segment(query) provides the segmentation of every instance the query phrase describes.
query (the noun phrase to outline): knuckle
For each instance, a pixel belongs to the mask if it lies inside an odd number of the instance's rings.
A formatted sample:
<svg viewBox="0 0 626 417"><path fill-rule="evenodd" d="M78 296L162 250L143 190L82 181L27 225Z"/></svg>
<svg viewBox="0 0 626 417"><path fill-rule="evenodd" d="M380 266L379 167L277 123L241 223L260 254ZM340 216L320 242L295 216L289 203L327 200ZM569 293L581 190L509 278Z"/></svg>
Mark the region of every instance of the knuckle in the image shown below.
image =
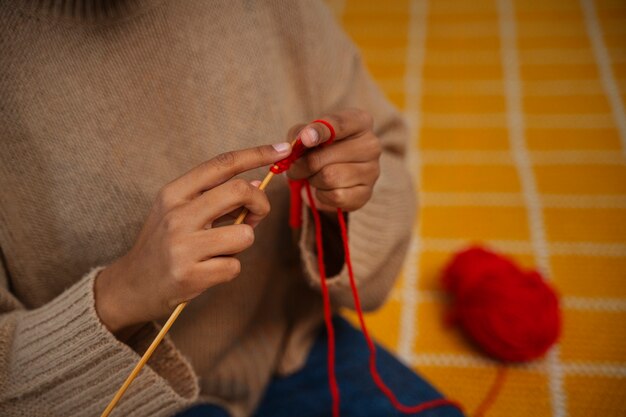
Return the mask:
<svg viewBox="0 0 626 417"><path fill-rule="evenodd" d="M191 271L188 265L184 262L180 260L177 260L170 263L169 274L171 276L172 280L179 288L186 287L191 280Z"/></svg>
<svg viewBox="0 0 626 417"><path fill-rule="evenodd" d="M361 109L355 109L355 115L356 117L360 122L367 130L371 130L373 128L374 120L372 115L368 112Z"/></svg>
<svg viewBox="0 0 626 417"><path fill-rule="evenodd" d="M183 259L183 255L185 252L184 245L180 238L170 236L165 239L166 250L168 259L170 265L176 265Z"/></svg>
<svg viewBox="0 0 626 417"><path fill-rule="evenodd" d="M338 206L342 206L344 204L345 200L345 194L343 190L339 189L333 189L335 190L330 190L328 193L328 198L330 202L334 205Z"/></svg>
<svg viewBox="0 0 626 417"><path fill-rule="evenodd" d="M345 132L349 122L348 119L350 117L343 113L339 113L334 116L335 130L339 132Z"/></svg>
<svg viewBox="0 0 626 417"><path fill-rule="evenodd" d="M339 175L338 171L330 166L325 166L327 167L322 168L319 173L321 182L325 185L330 186L334 186L338 185L339 181Z"/></svg>
<svg viewBox="0 0 626 417"><path fill-rule="evenodd" d="M174 198L173 185L167 184L160 189L157 194L156 201L158 206L162 209L166 209L172 207L175 203Z"/></svg>
<svg viewBox="0 0 626 417"><path fill-rule="evenodd" d="M372 137L370 140L371 143L370 146L372 150L372 153L375 157L377 160L382 154L382 145L380 141L376 136L372 135Z"/></svg>
<svg viewBox="0 0 626 417"><path fill-rule="evenodd" d="M231 167L235 165L236 157L235 158L235 154L232 150L228 152L222 153L217 155L214 159L216 162L218 164L225 167Z"/></svg>
<svg viewBox="0 0 626 417"><path fill-rule="evenodd" d="M308 170L313 173L317 172L324 166L323 159L319 152L312 152L305 156L305 163Z"/></svg>
<svg viewBox="0 0 626 417"><path fill-rule="evenodd" d="M166 231L171 232L175 232L180 228L182 221L182 217L177 210L171 210L163 216L162 222L164 227Z"/></svg>
<svg viewBox="0 0 626 417"><path fill-rule="evenodd" d="M241 272L241 264L239 260L235 258L229 258L227 262L225 262L224 269L225 276L226 280L231 280L238 276Z"/></svg>
<svg viewBox="0 0 626 417"><path fill-rule="evenodd" d="M369 132L363 136L359 140L360 145L365 153L369 158L378 159L382 154L382 144L379 138L372 132Z"/></svg>
<svg viewBox="0 0 626 417"><path fill-rule="evenodd" d="M252 186L246 181L242 179L235 179L230 182L232 189L233 194L237 196L245 196L249 195L252 191Z"/></svg>
<svg viewBox="0 0 626 417"><path fill-rule="evenodd" d="M268 147L264 147L259 147L255 148L255 155L258 160L265 160L269 157L268 152Z"/></svg>

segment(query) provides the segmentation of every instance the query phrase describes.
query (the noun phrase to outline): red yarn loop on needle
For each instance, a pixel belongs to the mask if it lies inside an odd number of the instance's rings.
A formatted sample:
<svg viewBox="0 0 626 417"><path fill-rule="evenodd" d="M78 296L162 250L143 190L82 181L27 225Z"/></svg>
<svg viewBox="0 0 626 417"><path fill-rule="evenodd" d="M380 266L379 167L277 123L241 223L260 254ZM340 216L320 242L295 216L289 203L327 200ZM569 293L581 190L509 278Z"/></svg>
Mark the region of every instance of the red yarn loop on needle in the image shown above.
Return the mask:
<svg viewBox="0 0 626 417"><path fill-rule="evenodd" d="M293 163L304 155L309 149L302 142L300 138L298 138L293 145L291 154L285 158L275 163L270 169L273 173L278 174L288 170ZM311 123L320 123L326 126L330 132L330 136L328 140L319 146L326 146L332 144L336 135L334 128L329 122L318 118Z"/></svg>
<svg viewBox="0 0 626 417"><path fill-rule="evenodd" d="M290 203L289 226L295 229L300 228L302 223L301 215L302 211L302 198L301 193L305 180L297 180L289 179L288 182L290 189ZM302 142L300 138L297 138L293 145L291 154L285 158L275 163L269 170L275 174L279 174L288 170L294 162L303 156L309 149ZM336 135L335 130L331 124L325 120L321 119L317 119L311 123L320 123L324 125L330 130L330 138L319 146L323 147L333 143Z"/></svg>
<svg viewBox="0 0 626 417"><path fill-rule="evenodd" d="M298 159L303 156L308 149L302 142L299 138L295 142L292 147L292 151L289 156L275 163L269 170L275 174L279 174L288 170L293 163Z"/></svg>

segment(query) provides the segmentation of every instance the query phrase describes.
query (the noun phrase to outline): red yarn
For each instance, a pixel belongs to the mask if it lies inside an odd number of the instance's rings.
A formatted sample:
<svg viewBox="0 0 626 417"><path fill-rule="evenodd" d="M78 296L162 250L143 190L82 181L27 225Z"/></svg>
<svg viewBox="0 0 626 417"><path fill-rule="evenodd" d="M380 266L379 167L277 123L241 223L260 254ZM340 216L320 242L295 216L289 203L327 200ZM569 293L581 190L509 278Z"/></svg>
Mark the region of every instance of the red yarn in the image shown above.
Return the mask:
<svg viewBox="0 0 626 417"><path fill-rule="evenodd" d="M507 361L526 361L543 355L555 342L560 334L561 320L557 296L536 271L524 272L508 259L478 247L473 247L456 255L445 270L442 278L444 286L455 298L449 318L461 325L467 334L488 353L499 359ZM290 180L291 201L290 222L291 227L301 227L301 189L305 187L314 220L318 263L323 300L325 326L328 334L328 367L329 383L332 399L332 416L339 417L340 410L340 394L335 372L335 337L332 322L332 310L326 281L320 216L307 180ZM353 298L360 325L370 353L369 361L370 373L375 383L397 410L403 413L416 413L433 408L447 405L462 409L459 403L445 399L437 399L413 406L402 405L379 375L376 365L376 348L367 330L355 281L349 250L347 229L342 210L337 208L338 218ZM298 137L290 156L276 163L270 170L275 173L285 172L295 160L303 156L308 150ZM477 411L478 415L482 415L496 399L506 375L505 370L500 370L489 392ZM329 128L332 137L321 146L331 144L336 134L332 126L324 120L315 120Z"/></svg>
<svg viewBox="0 0 626 417"><path fill-rule="evenodd" d="M418 413L433 408L446 405L450 405L462 410L460 404L450 400L442 398L424 402L420 404L412 406L407 406L399 402L392 390L384 383L377 370L376 363L376 348L368 332L365 322L354 276L350 254L347 230L342 210L338 207L337 214L340 227L346 263L349 275L350 283L351 288L356 311L358 316L361 328L366 340L370 354L369 359L370 373L374 381L378 387L387 397L395 408L402 413L413 414ZM316 235L317 240L321 240L321 235Z"/></svg>
<svg viewBox="0 0 626 417"><path fill-rule="evenodd" d="M319 272L323 298L324 317L328 338L327 348L328 350L328 370L329 384L332 400L332 413L333 417L339 417L340 413L340 394L335 372L335 349L334 328L332 324L332 311L329 293L327 286L324 259L323 254L322 233L320 215L316 208L312 193L308 181L303 182L309 200L314 220L316 241L318 268Z"/></svg>
<svg viewBox="0 0 626 417"><path fill-rule="evenodd" d="M289 156L275 163L269 170L275 174L279 174L289 169L290 166L298 159L303 156L308 149L302 142L299 138L298 138L292 147L292 151Z"/></svg>
<svg viewBox="0 0 626 417"><path fill-rule="evenodd" d="M330 123L325 120L321 119L317 119L312 122L313 123L319 123L323 124L328 128L330 132L330 136L328 140L322 144L322 146L329 145L334 141L336 134L334 128Z"/></svg>
<svg viewBox="0 0 626 417"><path fill-rule="evenodd" d="M288 170L291 165L298 159L302 157L309 149L302 142L299 137L294 143L292 147L292 151L289 156L275 163L270 169L273 173L278 174ZM320 123L325 125L329 129L330 133L329 139L325 142L320 145L322 146L331 145L335 138L335 130L331 124L324 120L319 119L312 122L313 123Z"/></svg>
<svg viewBox="0 0 626 417"><path fill-rule="evenodd" d="M536 271L523 271L509 259L479 247L473 247L457 254L446 268L442 276L443 286L455 297L449 318L454 322L458 323L467 334L487 353L500 360L515 362L527 361L542 356L558 339L561 329L561 318L558 299L554 291Z"/></svg>
<svg viewBox="0 0 626 417"><path fill-rule="evenodd" d="M495 402L505 382L508 373L508 369L502 366L498 367L496 375L494 380L489 390L479 405L474 413L474 417L483 417L485 414Z"/></svg>
<svg viewBox="0 0 626 417"><path fill-rule="evenodd" d="M332 400L332 417L340 417L340 394L335 372L335 337L332 322L332 312L325 268L322 240L322 230L320 216L315 204L310 185L307 180L290 180L291 201L290 222L291 227L300 227L301 223L300 213L302 208L301 189L304 185L314 221L317 253L317 258L323 301L325 327L328 335L328 370L329 384ZM366 326L355 280L349 249L347 229L342 209L338 208L337 215L340 227L345 259L348 271L355 307L359 320L370 354L369 361L370 373L377 386L390 401L397 410L403 413L415 413L441 406L449 405L461 409L460 404L450 400L442 398L424 402L414 406L407 406L401 403L392 391L384 382L377 371L376 362L376 348L370 336ZM298 144L302 145L299 137L290 156L278 162L271 168L273 172L278 173L287 170L291 164L305 153L307 148L296 157L291 156L296 152L301 152ZM328 145L334 140L335 132L331 124L323 120L314 120L327 126L331 133L330 139L322 145Z"/></svg>
<svg viewBox="0 0 626 417"><path fill-rule="evenodd" d="M303 180L295 180L289 179L288 182L290 189L290 202L289 223L290 227L296 229L301 227L302 221L301 215L302 211L302 202L301 191L305 181Z"/></svg>
<svg viewBox="0 0 626 417"><path fill-rule="evenodd" d="M301 191L305 180L297 180L289 179L288 182L290 189L290 204L289 225L293 228L300 228L302 221L301 216L302 204ZM298 137L292 147L292 151L290 155L274 164L269 170L276 174L279 174L289 169L293 162L300 158L309 150ZM328 140L320 145L323 147L332 144L336 135L334 128L328 121L318 119L311 122L324 124L330 130L330 136Z"/></svg>

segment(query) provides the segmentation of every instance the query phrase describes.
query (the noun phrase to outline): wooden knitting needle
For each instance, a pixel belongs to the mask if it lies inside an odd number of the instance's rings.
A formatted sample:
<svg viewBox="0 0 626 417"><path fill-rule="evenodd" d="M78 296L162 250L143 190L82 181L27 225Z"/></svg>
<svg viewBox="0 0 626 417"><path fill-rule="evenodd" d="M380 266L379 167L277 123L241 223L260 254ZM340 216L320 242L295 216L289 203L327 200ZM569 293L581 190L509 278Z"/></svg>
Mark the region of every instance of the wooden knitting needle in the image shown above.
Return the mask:
<svg viewBox="0 0 626 417"><path fill-rule="evenodd" d="M112 411L143 367L150 358L165 336L180 314L189 302L185 301L177 306L161 329L144 354L124 382L108 405L101 415L101 417L108 417ZM269 171L259 186L259 190L264 190L274 176L273 172ZM233 224L242 224L248 213L248 209L244 208Z"/></svg>

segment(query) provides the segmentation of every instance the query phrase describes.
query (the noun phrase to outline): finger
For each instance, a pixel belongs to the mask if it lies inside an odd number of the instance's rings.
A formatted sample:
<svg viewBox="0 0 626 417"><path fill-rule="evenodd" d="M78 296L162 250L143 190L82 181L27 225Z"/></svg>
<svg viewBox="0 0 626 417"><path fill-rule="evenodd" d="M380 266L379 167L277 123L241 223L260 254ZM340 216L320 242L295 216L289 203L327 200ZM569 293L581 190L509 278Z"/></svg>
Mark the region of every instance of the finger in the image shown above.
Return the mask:
<svg viewBox="0 0 626 417"><path fill-rule="evenodd" d="M304 123L300 123L295 125L290 128L287 134L287 141L291 142L298 137L299 132L307 125Z"/></svg>
<svg viewBox="0 0 626 417"><path fill-rule="evenodd" d="M335 212L336 212L337 208L321 202L316 196L313 187L313 191L312 195L316 209L320 211ZM312 207L305 189L303 188L301 192L301 197L306 204L307 206Z"/></svg>
<svg viewBox="0 0 626 417"><path fill-rule="evenodd" d="M216 219L210 224L205 225L205 229L209 229L213 227L215 228L234 224L234 223L244 209L241 207L230 212ZM247 224L244 220L244 224Z"/></svg>
<svg viewBox="0 0 626 417"><path fill-rule="evenodd" d="M350 163L345 163L333 164L324 166L321 170L308 179L310 184L319 190L330 190L338 188L348 188L360 185L370 185L374 184L380 173L378 161L368 161L370 162Z"/></svg>
<svg viewBox="0 0 626 417"><path fill-rule="evenodd" d="M290 178L297 179L309 178L319 172L325 166L339 163L358 162L367 162L379 159L382 150L380 141L373 133L369 133L360 137L345 140L326 147L317 148L310 151L292 165L287 174Z"/></svg>
<svg viewBox="0 0 626 417"><path fill-rule="evenodd" d="M243 223L251 226L254 228L256 228L260 222L265 216L264 216L260 218L252 213L249 212L245 217ZM256 180L252 181L251 180L251 185L256 188L258 189L262 182L263 181ZM237 219L239 215L239 213L238 213L236 218L234 219Z"/></svg>
<svg viewBox="0 0 626 417"><path fill-rule="evenodd" d="M233 257L227 256L215 257L208 260L195 264L193 268L191 280L196 285L195 289L198 294L205 290L218 284L230 281L239 275L241 271L241 264L239 260Z"/></svg>
<svg viewBox="0 0 626 417"><path fill-rule="evenodd" d="M332 114L323 116L321 119L326 121L333 126L335 133L335 140L341 140L349 137L356 136L371 130L373 126L373 120L370 114L360 109L348 109ZM316 122L308 125L300 132L300 137L304 145L308 147L316 146L329 140L331 136L331 132L329 128L322 123Z"/></svg>
<svg viewBox="0 0 626 417"><path fill-rule="evenodd" d="M205 228L218 227L233 224L239 217L244 208L240 207L214 220L211 225L205 225ZM250 217L246 216L244 220L243 224L247 224L255 228L259 222L251 222ZM254 180L249 183L258 189L262 181Z"/></svg>
<svg viewBox="0 0 626 417"><path fill-rule="evenodd" d="M346 211L353 211L362 207L370 198L372 194L372 187L359 185L361 186L346 188L341 188L330 190L315 190L315 197L322 203L335 208L340 208Z"/></svg>
<svg viewBox="0 0 626 417"><path fill-rule="evenodd" d="M245 180L239 179L234 179L205 192L187 204L174 210L175 214L185 219L185 230L200 230L217 219L241 207L245 207L249 212L246 219L250 224L255 224L261 221L270 211L270 203L265 193Z"/></svg>
<svg viewBox="0 0 626 417"><path fill-rule="evenodd" d="M248 225L243 224L239 225L229 225L195 232L189 235L185 241L184 247L191 261L204 261L217 256L234 255L243 251L251 246L254 242L255 238L253 228Z"/></svg>
<svg viewBox="0 0 626 417"><path fill-rule="evenodd" d="M170 209L194 198L203 192L224 183L236 175L246 171L271 164L289 155L291 151L291 145L285 142L272 145L267 145L223 153L199 165L163 187L159 194L159 200L165 208Z"/></svg>

